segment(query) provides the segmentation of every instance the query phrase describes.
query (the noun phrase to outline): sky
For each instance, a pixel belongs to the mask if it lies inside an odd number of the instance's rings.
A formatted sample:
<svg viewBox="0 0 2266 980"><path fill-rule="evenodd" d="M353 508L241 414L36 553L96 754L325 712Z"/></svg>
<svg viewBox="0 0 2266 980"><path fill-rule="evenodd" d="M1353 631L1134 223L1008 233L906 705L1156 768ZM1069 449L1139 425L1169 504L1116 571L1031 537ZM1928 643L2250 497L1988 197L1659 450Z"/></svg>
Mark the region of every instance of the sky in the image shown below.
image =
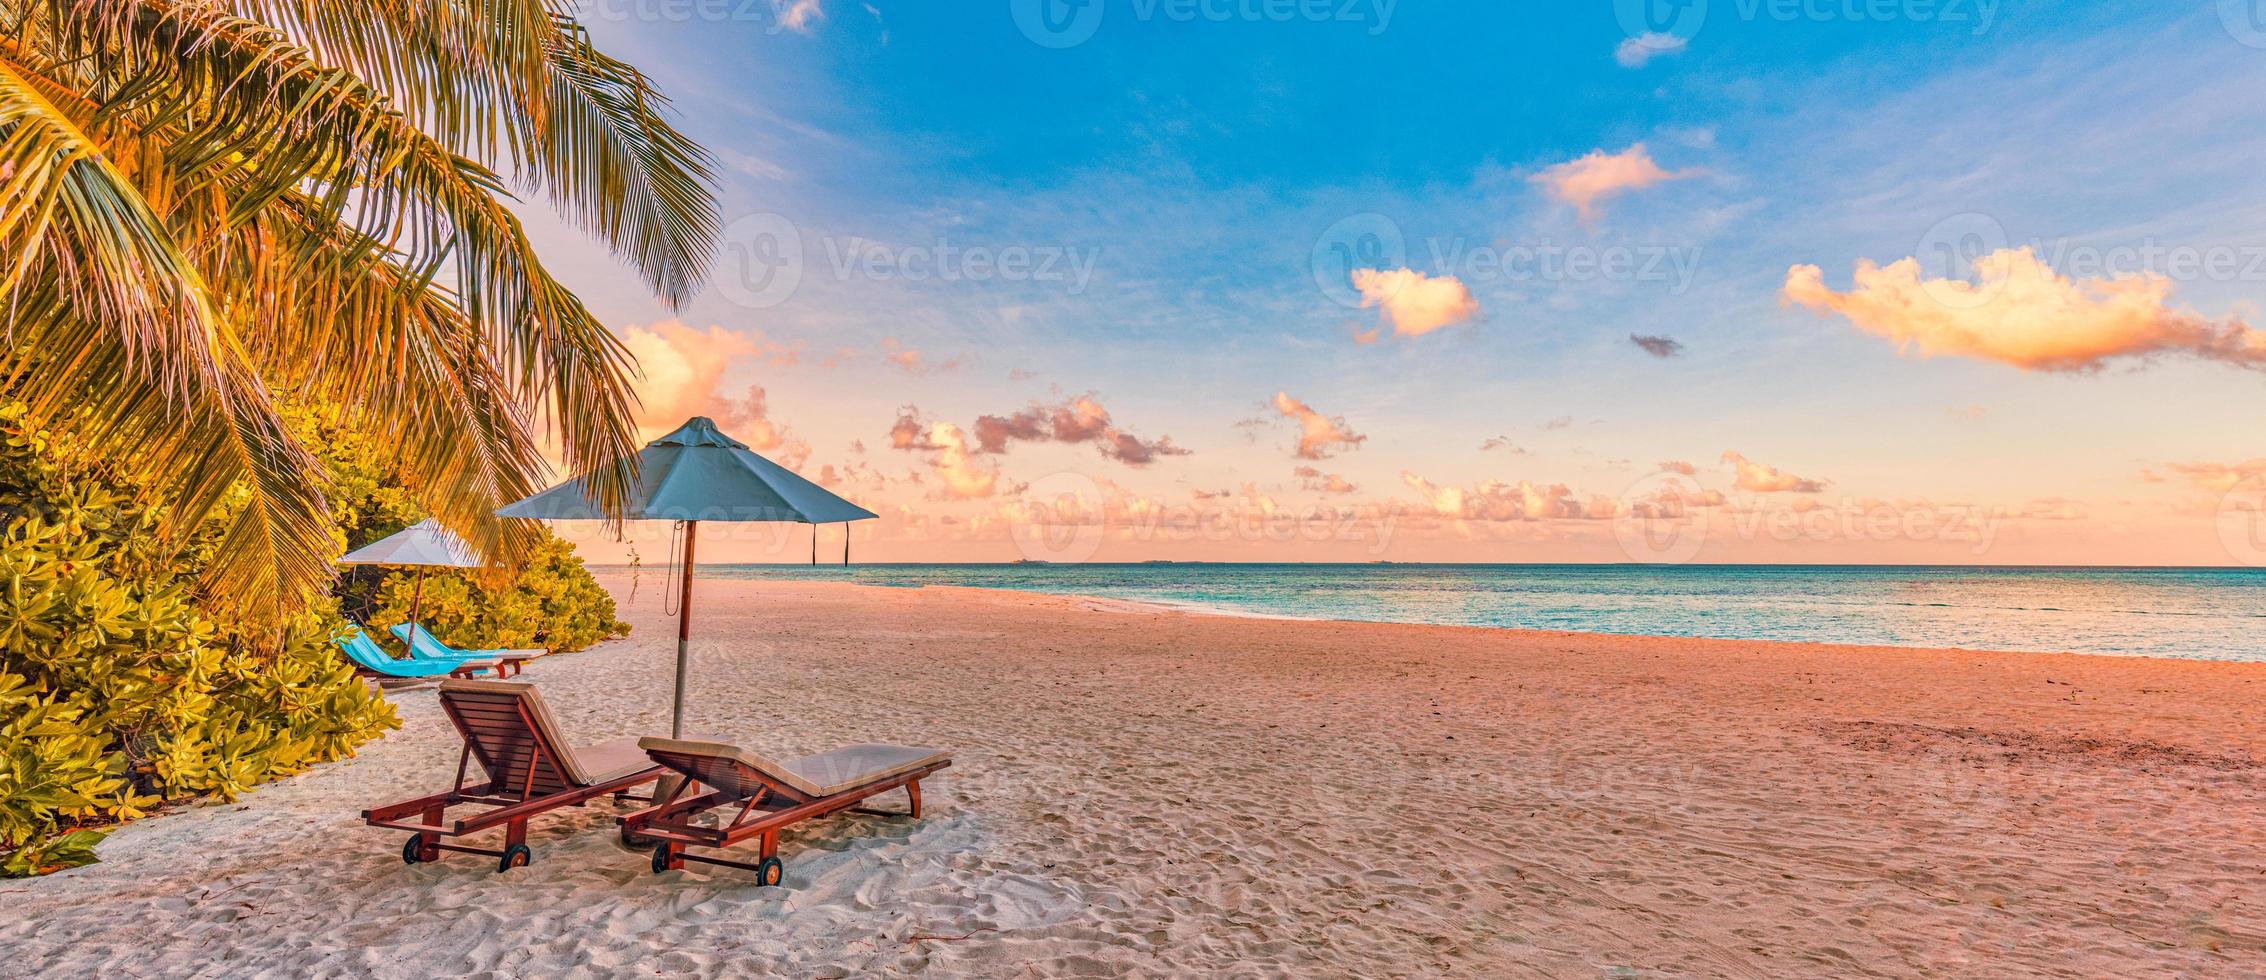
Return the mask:
<svg viewBox="0 0 2266 980"><path fill-rule="evenodd" d="M725 242L706 291L672 310L588 237L531 204L526 213L547 259L637 354L646 436L705 414L758 450L884 516L850 530L856 561L1318 561L2266 564L2266 333L2258 329L2266 266L2266 129L2266 18L2245 2L2020 2L2016 0L1634 0L1598 3L1231 0L591 0L582 16L600 47L647 70L718 163ZM807 561L808 527L703 527L703 561ZM594 560L664 560L665 530L648 527L620 545L574 531ZM841 559L839 526L820 530L821 557Z"/></svg>

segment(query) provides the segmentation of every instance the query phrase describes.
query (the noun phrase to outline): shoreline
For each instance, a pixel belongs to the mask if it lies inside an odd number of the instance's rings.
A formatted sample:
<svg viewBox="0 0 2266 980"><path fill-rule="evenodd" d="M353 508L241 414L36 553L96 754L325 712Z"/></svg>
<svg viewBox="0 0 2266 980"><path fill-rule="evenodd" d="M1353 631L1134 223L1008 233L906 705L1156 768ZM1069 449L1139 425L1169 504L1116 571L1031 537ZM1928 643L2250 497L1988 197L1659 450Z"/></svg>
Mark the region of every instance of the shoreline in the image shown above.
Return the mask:
<svg viewBox="0 0 2266 980"><path fill-rule="evenodd" d="M360 809L447 783L461 745L428 688L392 694L405 725L352 759L273 783L234 803L197 806L118 828L96 865L8 886L27 899L0 913L0 939L29 973L197 973L225 955L231 972L397 976L683 974L1210 975L2239 975L2266 961L2266 725L2266 664L1637 637L1435 625L1244 619L1000 589L741 580L705 583L695 596L688 729L783 759L864 741L948 748L954 763L925 786L925 818L847 817L791 832L782 842L787 887L760 889L732 871L656 874L615 840L611 803L555 815L532 828L533 864L499 876L479 858L403 866L398 835L362 826ZM527 667L568 737L581 744L666 731L676 635L653 588L628 601L626 576L601 574L635 629L629 637Z"/></svg>
<svg viewBox="0 0 2266 980"><path fill-rule="evenodd" d="M2266 661L2251 661L2202 656L2164 656L2148 653L2071 650L2032 650L1716 636L1676 633L1653 633L1547 629L1536 627L1312 616L1263 612L1201 602L1118 597L1071 591L1056 592L1017 587L939 583L888 584L805 578L695 574L696 581L769 583L785 585L838 585L864 589L915 591L957 590L1083 601L1099 608L1112 606L1135 612L1172 613L1240 620L1420 627L1560 636L1597 640L1670 640L1712 643L1749 644L1967 654L2133 659L2157 662L2246 664L2266 666ZM628 571L619 566L590 566L603 583Z"/></svg>

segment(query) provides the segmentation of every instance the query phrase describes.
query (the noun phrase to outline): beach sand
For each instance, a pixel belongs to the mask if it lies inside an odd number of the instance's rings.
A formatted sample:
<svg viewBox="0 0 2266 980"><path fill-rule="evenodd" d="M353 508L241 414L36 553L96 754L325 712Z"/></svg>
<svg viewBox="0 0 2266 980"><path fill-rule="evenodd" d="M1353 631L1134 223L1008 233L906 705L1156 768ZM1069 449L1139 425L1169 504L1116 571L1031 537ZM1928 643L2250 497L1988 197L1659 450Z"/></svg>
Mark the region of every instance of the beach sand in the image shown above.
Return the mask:
<svg viewBox="0 0 2266 980"><path fill-rule="evenodd" d="M616 843L610 802L537 822L532 866L501 875L479 856L405 867L398 833L363 827L358 809L446 785L458 748L429 688L394 693L405 727L360 754L223 804L189 808L121 828L102 848L103 863L33 881L0 882L0 972L16 975L956 975L2013 976L2238 976L2266 970L2266 665L1799 645L1219 617L1013 592L699 580L688 729L785 756L863 740L949 747L955 764L928 783L926 820L856 817L806 826L785 838L786 888L759 888L730 868L651 875L646 856ZM529 667L563 726L582 741L666 732L673 636L650 572L625 610L634 637Z"/></svg>

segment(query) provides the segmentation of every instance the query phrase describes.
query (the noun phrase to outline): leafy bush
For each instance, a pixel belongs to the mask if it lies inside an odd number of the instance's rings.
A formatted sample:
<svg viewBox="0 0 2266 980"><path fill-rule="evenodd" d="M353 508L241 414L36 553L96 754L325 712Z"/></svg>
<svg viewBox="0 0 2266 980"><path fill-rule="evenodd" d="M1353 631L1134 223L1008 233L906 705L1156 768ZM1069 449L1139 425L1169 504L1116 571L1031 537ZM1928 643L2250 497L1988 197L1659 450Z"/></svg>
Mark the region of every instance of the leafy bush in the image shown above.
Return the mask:
<svg viewBox="0 0 2266 980"><path fill-rule="evenodd" d="M21 408L0 406L0 583L0 726L0 875L33 874L92 860L99 825L132 818L161 801L208 793L228 800L258 783L352 754L355 746L399 724L393 710L335 654L331 640L343 626L334 601L322 596L275 631L252 637L206 615L193 588L226 515L181 547L169 548L161 535L162 508L128 492L108 467L21 425Z"/></svg>
<svg viewBox="0 0 2266 980"><path fill-rule="evenodd" d="M406 621L413 603L424 626L442 641L461 648L510 648L541 647L560 652L583 649L601 640L626 634L630 627L617 619L614 599L585 568L570 543L546 532L540 544L517 572L480 570L434 570L425 576L419 600L415 572L397 572L387 576L379 592L379 606L365 620L374 628L387 628Z"/></svg>
<svg viewBox="0 0 2266 980"><path fill-rule="evenodd" d="M425 627L444 642L465 648L542 647L558 652L581 650L603 639L627 634L629 626L617 619L614 598L588 573L569 542L538 528L537 541L517 569L428 569L419 601L417 570L371 566L348 566L334 589L345 612L369 625L382 643L393 643L384 630L405 621L414 602ZM386 457L371 444L374 436L337 422L319 408L297 407L284 411L301 442L314 448L332 479L328 497L342 550L362 547L426 518L407 479L374 463Z"/></svg>

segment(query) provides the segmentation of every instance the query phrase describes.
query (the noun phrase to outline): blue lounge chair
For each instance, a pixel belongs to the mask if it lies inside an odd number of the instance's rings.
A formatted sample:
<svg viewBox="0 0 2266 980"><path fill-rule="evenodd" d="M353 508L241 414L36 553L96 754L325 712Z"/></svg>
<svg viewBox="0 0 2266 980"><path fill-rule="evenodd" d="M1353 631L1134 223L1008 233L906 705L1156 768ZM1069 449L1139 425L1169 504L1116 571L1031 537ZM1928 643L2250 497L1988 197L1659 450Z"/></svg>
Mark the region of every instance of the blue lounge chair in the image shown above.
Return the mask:
<svg viewBox="0 0 2266 980"><path fill-rule="evenodd" d="M525 661L546 655L550 652L542 648L461 650L447 645L417 624L403 623L391 627L390 632L408 647L412 658L426 660L492 659L511 664L515 673Z"/></svg>
<svg viewBox="0 0 2266 980"><path fill-rule="evenodd" d="M493 671L501 675L502 669L498 662L491 660L456 659L440 660L396 660L389 656L363 630L355 629L336 638L335 642L362 675L398 678L422 678L440 676L469 677L481 671Z"/></svg>

